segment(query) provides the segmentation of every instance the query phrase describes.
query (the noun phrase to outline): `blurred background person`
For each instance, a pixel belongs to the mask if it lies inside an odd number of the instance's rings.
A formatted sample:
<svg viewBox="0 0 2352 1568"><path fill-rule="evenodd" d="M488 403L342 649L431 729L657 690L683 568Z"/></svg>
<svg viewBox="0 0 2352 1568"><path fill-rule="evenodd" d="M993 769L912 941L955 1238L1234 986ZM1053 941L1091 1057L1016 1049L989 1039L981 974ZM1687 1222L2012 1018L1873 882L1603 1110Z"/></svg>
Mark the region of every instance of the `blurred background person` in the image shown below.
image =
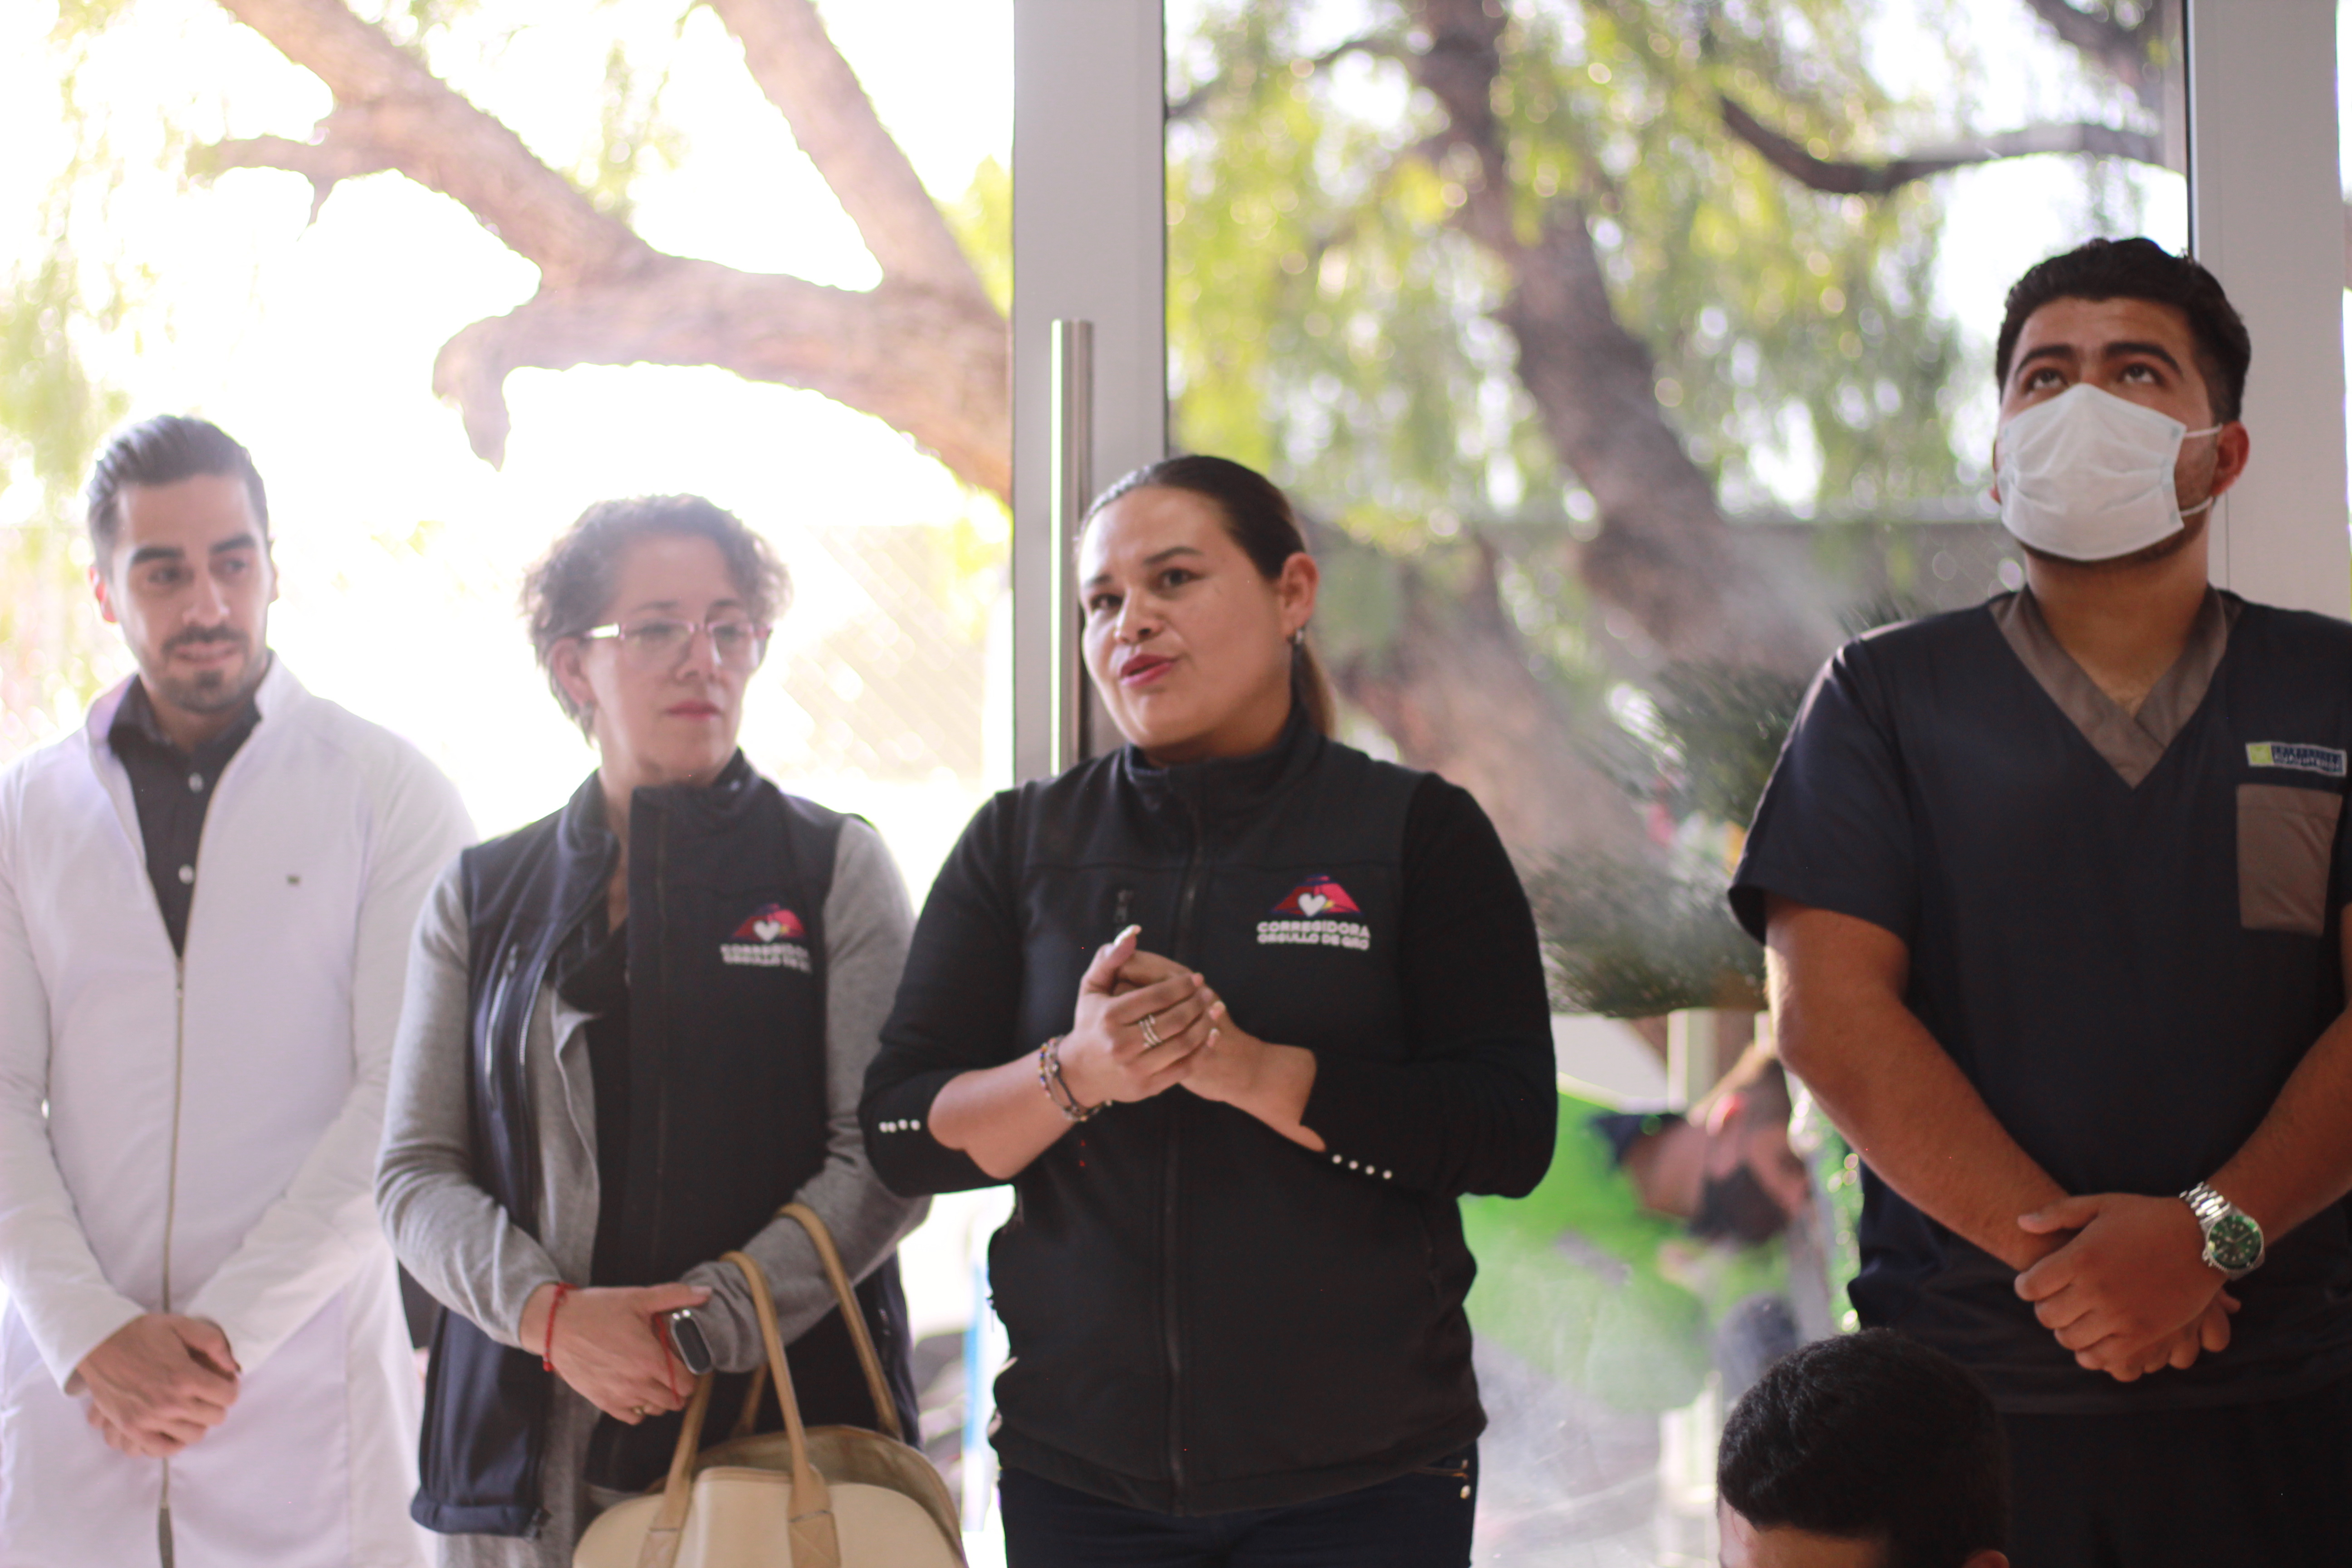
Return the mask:
<svg viewBox="0 0 2352 1568"><path fill-rule="evenodd" d="M794 1198L814 1208L836 1236L908 1432L916 1430L905 1307L893 1249L926 1207L885 1191L870 1172L856 1117L858 1092L903 962L910 913L896 865L871 826L779 791L736 748L744 690L789 592L783 570L757 534L709 501L687 495L599 503L582 514L528 577L523 602L534 646L558 701L598 748L599 766L559 812L465 855L436 884L420 924L378 1186L386 1226L415 1276L446 1306L433 1346L416 1519L446 1535L445 1563L562 1568L593 1512L665 1473L691 1384L656 1316L690 1309L722 1373L748 1373L762 1358L746 1286L719 1255L740 1247L759 1259L772 1281L802 1408L812 1425L875 1420L847 1334L804 1232L774 1211ZM746 1380L729 1375L715 1393L706 1444L725 1436Z"/></svg>
<svg viewBox="0 0 2352 1568"><path fill-rule="evenodd" d="M1014 1568L1142 1560L1163 1563L1459 1565L1469 1559L1481 1411L1462 1302L1474 1270L1455 1206L1464 1192L1527 1193L1549 1163L1556 1103L1544 981L1528 906L1496 835L1469 794L1433 776L1379 763L1329 738L1330 699L1306 638L1318 577L1283 493L1237 463L1185 456L1137 470L1098 499L1080 542L1086 665L1128 747L998 796L975 819L931 890L864 1106L877 1167L897 1191L922 1194L1013 1181L1019 1206L992 1244L990 1281L1013 1357L997 1384L1003 1509Z"/></svg>
<svg viewBox="0 0 2352 1568"><path fill-rule="evenodd" d="M418 1400L394 1265L370 1197L411 928L432 878L473 835L455 788L414 746L306 690L268 645L268 609L278 592L266 492L247 449L205 420L163 416L120 433L99 457L87 492L92 590L134 656L138 673L99 699L81 730L0 774L0 1282L8 1299L0 1369L0 1556L20 1568L150 1562L268 1565L422 1563L425 1546L406 1517Z"/></svg>
<svg viewBox="0 0 2352 1568"><path fill-rule="evenodd" d="M1660 1417L1672 1420L1712 1390L1717 1411L1739 1397L1774 1360L1831 1330L1813 1174L1790 1144L1791 1100L1787 1078L1767 1044L1756 1043L1688 1112L1618 1109L1563 1086L1555 1159L1539 1186L1521 1203L1474 1197L1463 1203L1464 1227L1481 1267L1467 1306L1478 1337L1478 1375L1493 1420L1486 1539L1516 1551L1563 1548L1587 1541L1599 1510L1627 1525L1674 1503ZM1624 1487L1627 1475L1658 1480L1648 1489ZM1649 1451L1637 1464L1623 1450L1633 1445Z"/></svg>

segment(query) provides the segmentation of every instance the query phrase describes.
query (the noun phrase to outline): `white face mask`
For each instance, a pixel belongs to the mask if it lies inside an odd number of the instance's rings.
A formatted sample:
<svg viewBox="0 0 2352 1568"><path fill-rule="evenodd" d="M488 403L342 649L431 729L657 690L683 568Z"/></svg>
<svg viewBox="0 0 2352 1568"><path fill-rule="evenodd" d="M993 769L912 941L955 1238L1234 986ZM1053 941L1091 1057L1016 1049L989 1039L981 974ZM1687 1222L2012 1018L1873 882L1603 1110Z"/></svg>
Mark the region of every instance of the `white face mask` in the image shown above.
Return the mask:
<svg viewBox="0 0 2352 1568"><path fill-rule="evenodd" d="M2177 457L2184 438L2216 434L2221 426L2192 432L2178 420L2084 383L2016 416L2000 427L1998 473L2002 523L2019 541L2050 555L2083 562L2108 561L2156 544L2185 527L2174 481ZM2189 516L2211 506L2210 496L2189 512Z"/></svg>

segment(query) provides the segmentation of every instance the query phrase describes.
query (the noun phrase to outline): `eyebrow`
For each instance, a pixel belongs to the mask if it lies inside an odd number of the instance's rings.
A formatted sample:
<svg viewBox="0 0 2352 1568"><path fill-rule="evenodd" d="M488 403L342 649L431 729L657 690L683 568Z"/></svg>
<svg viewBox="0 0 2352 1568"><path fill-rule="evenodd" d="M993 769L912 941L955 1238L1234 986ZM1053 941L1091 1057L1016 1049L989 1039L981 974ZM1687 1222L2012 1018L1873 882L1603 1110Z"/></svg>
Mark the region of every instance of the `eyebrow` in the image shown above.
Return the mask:
<svg viewBox="0 0 2352 1568"><path fill-rule="evenodd" d="M185 551L178 545L150 544L135 548L128 564L134 567L150 562L163 560L177 561L185 559ZM208 554L215 556L240 549L257 549L260 543L251 533L242 533L216 542L209 547Z"/></svg>
<svg viewBox="0 0 2352 1568"><path fill-rule="evenodd" d="M673 598L655 601L642 602L619 614L623 616L634 616L655 611L677 612L683 602ZM713 600L705 613L706 619L710 613L728 607L745 608L745 602L736 596Z"/></svg>
<svg viewBox="0 0 2352 1568"><path fill-rule="evenodd" d="M1176 545L1159 552L1146 558L1144 564L1147 568L1156 566L1180 555L1205 556L1205 552L1189 545ZM1109 580L1111 574L1108 570L1098 573L1087 580L1086 586L1089 588Z"/></svg>
<svg viewBox="0 0 2352 1568"><path fill-rule="evenodd" d="M2105 360L2144 357L2158 360L2178 374L2182 367L2172 353L2161 344L2151 341L2124 340L2100 344L2095 356ZM2072 344L2052 343L2032 349L2019 358L2013 370L2021 371L2036 362L2049 360L2073 362L2079 357Z"/></svg>

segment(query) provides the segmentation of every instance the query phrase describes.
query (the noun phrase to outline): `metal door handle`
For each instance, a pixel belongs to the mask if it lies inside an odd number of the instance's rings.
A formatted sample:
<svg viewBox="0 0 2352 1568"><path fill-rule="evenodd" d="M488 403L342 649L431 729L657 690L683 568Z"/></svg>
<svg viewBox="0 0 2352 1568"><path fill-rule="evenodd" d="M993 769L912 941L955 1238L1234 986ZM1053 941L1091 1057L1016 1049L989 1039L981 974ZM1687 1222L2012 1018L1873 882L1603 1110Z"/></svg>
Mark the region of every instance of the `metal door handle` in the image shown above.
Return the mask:
<svg viewBox="0 0 2352 1568"><path fill-rule="evenodd" d="M1048 769L1057 774L1087 756L1086 682L1080 630L1082 616L1075 552L1086 507L1091 495L1092 322L1085 320L1055 319L1051 322L1050 396L1052 411L1049 587Z"/></svg>

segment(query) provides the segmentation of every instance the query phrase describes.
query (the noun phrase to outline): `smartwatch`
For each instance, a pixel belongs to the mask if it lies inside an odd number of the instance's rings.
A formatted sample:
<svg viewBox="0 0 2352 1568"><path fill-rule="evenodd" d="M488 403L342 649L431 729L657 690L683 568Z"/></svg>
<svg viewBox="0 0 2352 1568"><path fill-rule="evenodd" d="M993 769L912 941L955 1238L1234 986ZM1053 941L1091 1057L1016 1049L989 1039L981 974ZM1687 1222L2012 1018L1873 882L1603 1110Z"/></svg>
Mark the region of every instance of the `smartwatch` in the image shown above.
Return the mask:
<svg viewBox="0 0 2352 1568"><path fill-rule="evenodd" d="M2258 1222L2202 1181L2179 1195L2197 1218L2205 1241L2201 1260L2235 1280L2261 1265L2265 1254L2265 1240Z"/></svg>
<svg viewBox="0 0 2352 1568"><path fill-rule="evenodd" d="M707 1338L691 1309L677 1309L664 1314L668 1332L669 1344L688 1373L698 1377L713 1370L713 1359Z"/></svg>

